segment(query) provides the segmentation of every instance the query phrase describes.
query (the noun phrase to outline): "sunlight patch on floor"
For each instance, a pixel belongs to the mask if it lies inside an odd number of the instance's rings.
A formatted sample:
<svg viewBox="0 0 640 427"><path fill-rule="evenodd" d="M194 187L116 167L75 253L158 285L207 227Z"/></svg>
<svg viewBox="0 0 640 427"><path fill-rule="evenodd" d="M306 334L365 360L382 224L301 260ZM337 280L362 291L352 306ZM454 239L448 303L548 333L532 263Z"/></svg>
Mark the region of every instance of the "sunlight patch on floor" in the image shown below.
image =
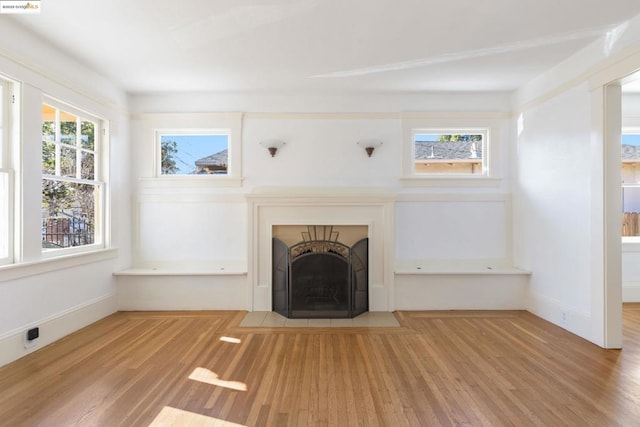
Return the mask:
<svg viewBox="0 0 640 427"><path fill-rule="evenodd" d="M206 368L198 367L190 374L189 379L213 385L227 388L239 391L247 391L247 386L244 382L234 381L221 380L217 374Z"/></svg>
<svg viewBox="0 0 640 427"><path fill-rule="evenodd" d="M188 427L192 426L205 427L247 427L247 426L200 414L190 412L167 406L165 406L152 422L149 427Z"/></svg>

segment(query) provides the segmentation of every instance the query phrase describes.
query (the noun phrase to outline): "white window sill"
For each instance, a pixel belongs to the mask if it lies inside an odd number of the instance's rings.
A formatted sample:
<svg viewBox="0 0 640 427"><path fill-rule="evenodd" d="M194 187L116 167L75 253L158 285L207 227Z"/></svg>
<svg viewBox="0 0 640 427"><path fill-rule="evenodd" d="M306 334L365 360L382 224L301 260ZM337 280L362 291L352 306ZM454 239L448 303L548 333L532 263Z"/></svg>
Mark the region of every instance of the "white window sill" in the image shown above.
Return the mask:
<svg viewBox="0 0 640 427"><path fill-rule="evenodd" d="M61 256L53 258L43 259L36 261L17 263L0 266L0 282L19 279L26 277L74 267L92 263L116 258L118 254L118 248L110 248Z"/></svg>
<svg viewBox="0 0 640 427"><path fill-rule="evenodd" d="M417 176L405 177L401 179L403 187L469 187L492 188L496 188L500 186L502 182L502 178L496 178L487 176L443 175L441 176Z"/></svg>
<svg viewBox="0 0 640 427"><path fill-rule="evenodd" d="M208 175L204 176L195 176L188 175L184 176L166 176L151 178L140 178L140 184L142 189L182 189L186 187L209 189L212 187L241 187L243 179L241 177Z"/></svg>

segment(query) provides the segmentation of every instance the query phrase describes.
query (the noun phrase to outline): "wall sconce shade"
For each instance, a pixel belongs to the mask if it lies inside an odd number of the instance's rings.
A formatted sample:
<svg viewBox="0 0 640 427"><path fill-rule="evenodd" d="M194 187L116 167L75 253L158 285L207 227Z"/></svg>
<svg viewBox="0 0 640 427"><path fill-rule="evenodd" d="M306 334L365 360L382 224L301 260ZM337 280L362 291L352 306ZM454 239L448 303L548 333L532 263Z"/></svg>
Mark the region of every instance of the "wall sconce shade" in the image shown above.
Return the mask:
<svg viewBox="0 0 640 427"><path fill-rule="evenodd" d="M272 158L273 157L274 157L277 152L279 148L286 144L284 141L276 139L268 139L260 142L260 144L268 150Z"/></svg>
<svg viewBox="0 0 640 427"><path fill-rule="evenodd" d="M356 143L363 148L366 152L369 158L370 157L371 157L374 150L382 145L382 141L375 139L368 139L364 140L361 140Z"/></svg>

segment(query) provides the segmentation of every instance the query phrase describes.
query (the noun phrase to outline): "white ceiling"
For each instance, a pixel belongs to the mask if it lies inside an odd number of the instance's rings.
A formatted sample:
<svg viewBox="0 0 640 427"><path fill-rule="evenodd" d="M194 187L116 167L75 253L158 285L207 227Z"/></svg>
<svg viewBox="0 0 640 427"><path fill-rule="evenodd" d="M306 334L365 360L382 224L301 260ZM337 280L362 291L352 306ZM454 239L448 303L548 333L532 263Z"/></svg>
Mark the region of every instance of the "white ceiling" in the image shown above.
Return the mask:
<svg viewBox="0 0 640 427"><path fill-rule="evenodd" d="M130 93L181 91L273 91L316 93L363 91L511 91L588 44L640 13L640 0L538 0L534 1L490 0L124 0L56 0L43 3L41 13L36 15L5 15L2 19L13 19L108 77Z"/></svg>

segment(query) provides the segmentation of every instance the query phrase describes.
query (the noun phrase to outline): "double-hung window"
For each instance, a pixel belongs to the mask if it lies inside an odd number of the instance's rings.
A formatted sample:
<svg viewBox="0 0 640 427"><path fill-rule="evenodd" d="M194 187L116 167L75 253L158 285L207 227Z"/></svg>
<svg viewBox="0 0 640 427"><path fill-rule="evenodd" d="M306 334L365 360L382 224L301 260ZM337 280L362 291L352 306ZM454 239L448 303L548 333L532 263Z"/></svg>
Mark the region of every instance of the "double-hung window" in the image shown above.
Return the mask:
<svg viewBox="0 0 640 427"><path fill-rule="evenodd" d="M13 183L13 171L11 167L10 138L10 121L13 98L11 91L11 83L0 78L0 265L10 264L13 260L13 196L14 192Z"/></svg>
<svg viewBox="0 0 640 427"><path fill-rule="evenodd" d="M42 107L42 248L45 253L56 253L90 249L104 246L104 209L105 187L103 173L100 142L103 125L100 119L65 105L61 105L48 100Z"/></svg>

